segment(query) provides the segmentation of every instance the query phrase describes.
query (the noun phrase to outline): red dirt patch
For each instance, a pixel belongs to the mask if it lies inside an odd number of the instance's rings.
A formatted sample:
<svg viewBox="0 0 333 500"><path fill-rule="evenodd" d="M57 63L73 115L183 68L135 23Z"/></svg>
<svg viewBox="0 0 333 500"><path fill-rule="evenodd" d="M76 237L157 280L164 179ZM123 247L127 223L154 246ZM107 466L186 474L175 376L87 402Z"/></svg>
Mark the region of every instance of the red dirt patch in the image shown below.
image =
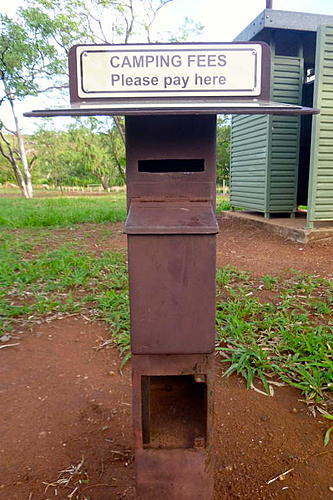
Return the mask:
<svg viewBox="0 0 333 500"><path fill-rule="evenodd" d="M31 500L54 498L54 488L49 488L45 494L45 483L57 480L59 472L72 464L77 465L84 456L83 468L88 474L90 487L86 490L94 499L115 498L133 498L133 466L131 462L130 381L130 368L126 367L124 377L118 373L119 361L116 350L106 349L97 352L93 348L101 338L106 338L107 332L103 325L84 322L81 318L70 318L41 325L32 334L21 340L19 347L4 349L1 353L1 411L2 415L0 453L1 474L0 483L0 500L27 500L32 492ZM58 499L65 498L72 490L58 488ZM107 484L111 487L93 486L98 484Z"/></svg>
<svg viewBox="0 0 333 500"><path fill-rule="evenodd" d="M319 241L305 245L287 240L244 221L220 219L219 223L220 231L218 236L217 255L217 265L221 267L227 265L236 266L240 269L250 271L256 276L268 274L273 275L289 275L291 270L312 274L317 274L324 277L333 276L333 242Z"/></svg>
<svg viewBox="0 0 333 500"><path fill-rule="evenodd" d="M253 391L246 391L243 382L235 376L228 379L218 377L216 381L216 474L215 485L216 493L215 500L241 499L252 500L284 499L303 500L315 500L332 498L333 494L329 488L333 486L332 463L333 446L323 447L324 430L328 427L326 419L316 419L310 417L304 404L299 401L301 395L297 391L287 387L275 389L275 397L264 396ZM290 469L294 469L281 480L277 480L268 485L269 480Z"/></svg>
<svg viewBox="0 0 333 500"><path fill-rule="evenodd" d="M84 491L95 500L134 499L134 473L132 461L132 438L130 408L130 366L125 367L123 377L118 372L119 360L115 349L93 350L99 340L108 334L102 324L86 323L80 317L64 319L38 327L33 334L21 340L19 347L4 349L1 354L2 412L0 459L1 467L0 500L44 500L53 498L66 499L71 489L58 488L58 495L54 498L54 488L50 487L45 493L46 483L56 480L59 472L72 464L77 465L84 456L83 470L87 472L90 487ZM289 388L278 388L274 397L267 397L252 391L246 391L243 382L236 377L222 380L219 366L216 387L216 500L240 499L306 499L311 500L329 498L331 494L329 489L333 484L331 464L333 447L323 448L323 434L328 425L323 420L310 417L304 404L299 401L299 393ZM266 481L292 468L284 481L278 480L268 485Z"/></svg>
<svg viewBox="0 0 333 500"><path fill-rule="evenodd" d="M220 218L219 223L220 231L217 238L217 265L221 267L227 265L236 266L240 269L249 271L256 276L268 274L273 275L283 275L287 276L294 270L311 274L317 274L324 277L333 277L333 241L318 241L305 245L284 239L278 235L268 232L245 221ZM83 251L87 250L96 254L109 250L121 251L127 249L127 242L122 223L111 224L106 223L101 225L91 224L77 225L69 230L65 228L46 229L38 228L38 234L43 240L40 246L35 247L31 253L32 255L45 250L44 238L47 238L47 249L56 248L65 243L72 243ZM22 230L13 230L19 235Z"/></svg>
<svg viewBox="0 0 333 500"><path fill-rule="evenodd" d="M34 245L33 249L24 255L28 258L32 257L35 255L46 250L53 250L64 244L68 244L72 245L81 251L88 251L96 255L100 255L101 253L109 250L116 251L122 251L127 249L127 242L122 223L88 224L74 225L74 227L69 228L42 228L25 230L19 229L10 230L19 237L23 234L32 235L32 241L36 237L38 237L39 244Z"/></svg>

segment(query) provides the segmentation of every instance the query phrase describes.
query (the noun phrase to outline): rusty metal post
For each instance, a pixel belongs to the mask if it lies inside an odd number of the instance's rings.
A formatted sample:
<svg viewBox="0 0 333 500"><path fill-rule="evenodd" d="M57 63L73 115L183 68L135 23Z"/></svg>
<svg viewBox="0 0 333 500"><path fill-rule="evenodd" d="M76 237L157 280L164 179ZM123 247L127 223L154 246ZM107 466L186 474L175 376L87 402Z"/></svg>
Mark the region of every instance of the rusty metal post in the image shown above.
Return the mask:
<svg viewBox="0 0 333 500"><path fill-rule="evenodd" d="M133 361L133 420L134 424L137 498L141 500L177 500L212 499L213 493L212 425L215 324L215 262L217 225L214 212L215 200L215 140L216 116L191 116L146 116L126 118L127 158L128 219L125 226L128 237L131 326Z"/></svg>

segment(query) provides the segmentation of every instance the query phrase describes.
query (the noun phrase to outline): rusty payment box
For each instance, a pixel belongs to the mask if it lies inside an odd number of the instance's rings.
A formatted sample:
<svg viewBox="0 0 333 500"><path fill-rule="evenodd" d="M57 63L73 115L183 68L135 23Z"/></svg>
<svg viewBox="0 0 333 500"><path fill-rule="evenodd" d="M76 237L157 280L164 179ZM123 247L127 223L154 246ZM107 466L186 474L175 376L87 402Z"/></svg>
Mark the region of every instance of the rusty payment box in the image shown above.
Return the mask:
<svg viewBox="0 0 333 500"><path fill-rule="evenodd" d="M132 347L133 359L133 408L135 437L138 499L174 499L211 498L213 487L213 464L210 457L213 371L213 356L215 337L215 264L217 223L215 216L215 116L152 116L126 117L128 213L125 229L128 235L128 250ZM160 481L167 474L166 480Z"/></svg>

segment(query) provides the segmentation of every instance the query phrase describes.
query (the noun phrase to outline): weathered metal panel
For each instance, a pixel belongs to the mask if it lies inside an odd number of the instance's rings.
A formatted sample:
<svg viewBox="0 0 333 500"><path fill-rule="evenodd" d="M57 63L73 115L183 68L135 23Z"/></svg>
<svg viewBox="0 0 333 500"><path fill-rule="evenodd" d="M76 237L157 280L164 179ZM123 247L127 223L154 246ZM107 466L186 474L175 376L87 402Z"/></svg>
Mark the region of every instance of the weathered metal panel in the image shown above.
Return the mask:
<svg viewBox="0 0 333 500"><path fill-rule="evenodd" d="M183 450L154 449L150 450L138 450L136 453L136 459L135 463L137 476L137 500L179 500L208 499L213 498L214 493L212 475L213 477L213 464L210 463L206 451L196 450Z"/></svg>
<svg viewBox="0 0 333 500"><path fill-rule="evenodd" d="M131 329L132 352L136 354L157 354L206 353L213 352L215 340L215 259L216 248L215 235L187 235L172 234L168 235L128 234Z"/></svg>
<svg viewBox="0 0 333 500"><path fill-rule="evenodd" d="M132 411L136 453L135 462L137 481L137 500L187 500L200 499L211 500L213 496L214 455L211 451L214 445L213 430L214 403L213 398L214 372L214 353L194 355L132 355L132 372L133 398ZM177 396L168 412L164 406L159 408L153 407L145 408L146 395L142 392L144 378L158 376L164 377L171 376L199 376L204 382L207 388L206 397L205 421L206 435L204 439L196 441L194 446L175 448L168 442L163 440L169 438L162 433L162 440L157 448L150 442L144 442L144 423L148 415L148 431L150 426L150 419L156 410L160 412L165 425L169 425L169 433L179 435L179 420L177 425ZM188 429L196 434L196 412L192 412L184 416L193 420ZM171 388L164 388L170 392ZM186 396L191 398L191 393Z"/></svg>
<svg viewBox="0 0 333 500"><path fill-rule="evenodd" d="M218 229L215 214L215 116L147 116L126 118L128 202L129 211L125 227L128 237L129 296L130 302L133 390L133 418L135 441L136 491L138 500L190 500L196 496L212 500L213 490L212 418L213 414L213 375L215 332L215 297L216 233Z"/></svg>
<svg viewBox="0 0 333 500"><path fill-rule="evenodd" d="M214 212L215 192L215 116L152 117L130 117L126 119L128 201L129 211L125 227L128 237L128 255L132 350L134 354L187 354L213 352L215 339L215 234L218 230ZM185 170L192 163L204 166L201 171Z"/></svg>
<svg viewBox="0 0 333 500"><path fill-rule="evenodd" d="M180 200L210 200L214 205L215 201L215 139L216 119L212 116L177 116L172 115L161 118L157 116L126 117L127 177L127 191L129 204L133 199L146 201ZM138 160L164 160L164 159L177 161L193 159L204 159L204 170L199 172L169 172L161 173L143 172L138 169Z"/></svg>
<svg viewBox="0 0 333 500"><path fill-rule="evenodd" d="M142 426L142 403L141 392L142 376L199 375L205 375L205 381L207 385L207 426L206 447L209 448L213 443L213 400L214 362L214 353L209 354L193 354L177 355L161 354L151 355L133 354L132 359L132 380L133 390L132 394L133 402L133 409L132 413L134 424L134 431L135 447L142 450L145 446L143 441Z"/></svg>
<svg viewBox="0 0 333 500"><path fill-rule="evenodd" d="M308 210L307 219L309 227L316 221L329 221L333 220L333 113L333 24L320 27L317 36L316 55L314 103L321 108L321 113L312 121L312 132L309 185Z"/></svg>
<svg viewBox="0 0 333 500"><path fill-rule="evenodd" d="M125 226L125 230L127 234L215 234L219 231L212 202L179 201L161 202L140 202L132 201Z"/></svg>
<svg viewBox="0 0 333 500"><path fill-rule="evenodd" d="M230 187L230 201L232 206L261 211L265 211L266 170L268 146L268 124L269 120L268 116L239 115L232 118L231 146Z"/></svg>

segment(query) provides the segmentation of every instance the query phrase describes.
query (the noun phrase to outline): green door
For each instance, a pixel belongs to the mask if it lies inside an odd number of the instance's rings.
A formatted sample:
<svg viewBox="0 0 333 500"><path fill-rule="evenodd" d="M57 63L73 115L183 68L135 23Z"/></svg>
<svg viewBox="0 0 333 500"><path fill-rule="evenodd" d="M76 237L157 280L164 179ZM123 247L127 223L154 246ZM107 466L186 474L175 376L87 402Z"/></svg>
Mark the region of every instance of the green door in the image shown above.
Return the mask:
<svg viewBox="0 0 333 500"><path fill-rule="evenodd" d="M317 35L315 78L314 99L313 106L321 109L320 114L313 117L312 127L310 169L307 223L308 227L313 227L314 221L333 221L333 26L320 26Z"/></svg>
<svg viewBox="0 0 333 500"><path fill-rule="evenodd" d="M270 134L271 132L268 162L267 212L271 213L294 213L296 209L297 197L297 182L299 155L300 125L300 116L270 116ZM292 104L301 104L302 100L303 71L303 58L296 57L276 56L275 55L272 74L272 100Z"/></svg>

